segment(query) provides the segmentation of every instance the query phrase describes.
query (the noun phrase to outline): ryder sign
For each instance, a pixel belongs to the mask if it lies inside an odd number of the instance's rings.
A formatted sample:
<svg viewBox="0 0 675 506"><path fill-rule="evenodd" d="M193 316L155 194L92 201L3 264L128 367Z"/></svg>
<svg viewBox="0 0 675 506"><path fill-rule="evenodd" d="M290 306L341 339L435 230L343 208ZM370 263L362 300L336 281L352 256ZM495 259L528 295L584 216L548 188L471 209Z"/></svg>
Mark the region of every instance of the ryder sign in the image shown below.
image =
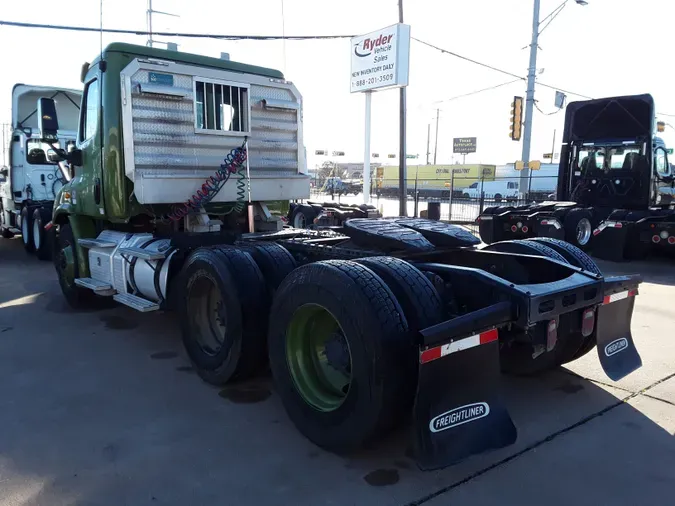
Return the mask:
<svg viewBox="0 0 675 506"><path fill-rule="evenodd" d="M374 32L351 39L351 79L350 92L360 92L384 88L407 86L408 82L410 35L410 25L397 24Z"/></svg>

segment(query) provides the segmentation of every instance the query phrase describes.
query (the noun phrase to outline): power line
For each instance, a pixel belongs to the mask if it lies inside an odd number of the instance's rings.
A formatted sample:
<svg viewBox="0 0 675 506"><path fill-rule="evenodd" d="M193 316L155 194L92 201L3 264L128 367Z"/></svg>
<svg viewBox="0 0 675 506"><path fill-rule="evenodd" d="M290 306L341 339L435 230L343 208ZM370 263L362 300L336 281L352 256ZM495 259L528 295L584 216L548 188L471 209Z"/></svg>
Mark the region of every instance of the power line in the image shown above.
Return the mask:
<svg viewBox="0 0 675 506"><path fill-rule="evenodd" d="M152 35L167 37L206 38L211 38L225 40L310 40L318 39L322 40L351 38L355 35L317 35L295 36L273 35L269 36L255 35L239 35L217 34L191 33L169 32L152 32ZM150 32L143 30L132 30L105 28L103 29L90 27L31 23L8 21L0 20L0 25L24 28L33 28L59 30L85 32L99 32L121 34L145 36L151 35Z"/></svg>
<svg viewBox="0 0 675 506"><path fill-rule="evenodd" d="M478 61L448 50L439 47L435 45L417 38L411 36L411 39L416 41L422 44L437 50L442 53L450 55L469 62L509 76L514 77L519 80L525 80L525 78L508 71L503 70L493 66Z"/></svg>
<svg viewBox="0 0 675 506"><path fill-rule="evenodd" d="M537 80L537 84L544 87L555 90L560 91L569 95L573 95L590 100L594 99L593 98L579 93L567 90L554 86L543 83Z"/></svg>
<svg viewBox="0 0 675 506"><path fill-rule="evenodd" d="M526 77L520 76L516 74L470 58L448 50L439 47L435 45L417 38L411 37L414 40L439 51L442 53L447 54L497 72L514 77L518 80L526 81ZM578 93L563 89L537 81L538 84L544 87L557 90L566 93L566 94L578 96L583 98L590 99L591 97Z"/></svg>
<svg viewBox="0 0 675 506"><path fill-rule="evenodd" d="M535 108L542 114L546 116L551 116L556 114L560 112L563 109L558 109L555 111L551 113L546 113L541 109L536 101L534 103Z"/></svg>
<svg viewBox="0 0 675 506"><path fill-rule="evenodd" d="M477 90L467 93L459 95L446 99L433 102L432 105L439 104L456 100L462 98L478 94L484 92L489 91L512 84L522 80L519 78L485 88Z"/></svg>

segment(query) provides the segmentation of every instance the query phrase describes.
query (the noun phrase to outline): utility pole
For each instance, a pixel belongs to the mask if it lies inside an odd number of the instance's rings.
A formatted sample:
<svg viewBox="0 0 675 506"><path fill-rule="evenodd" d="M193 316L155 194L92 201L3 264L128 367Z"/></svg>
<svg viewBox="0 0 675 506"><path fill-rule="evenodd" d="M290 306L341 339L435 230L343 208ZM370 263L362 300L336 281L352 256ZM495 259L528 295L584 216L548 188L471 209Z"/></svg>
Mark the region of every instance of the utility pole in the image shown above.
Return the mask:
<svg viewBox="0 0 675 506"><path fill-rule="evenodd" d="M163 42L154 40L152 34L153 31L152 26L152 18L153 14L160 14L173 17L180 17L178 15L166 12L154 10L152 4L152 0L147 0L146 22L147 24L148 39L145 46L152 47L155 42L166 44L168 44Z"/></svg>
<svg viewBox="0 0 675 506"><path fill-rule="evenodd" d="M426 165L429 165L430 149L430 130L431 126L429 122L428 127L427 143L426 158Z"/></svg>
<svg viewBox="0 0 675 506"><path fill-rule="evenodd" d="M530 48L530 55L528 71L525 116L523 138L522 160L525 168L521 171L520 188L524 188L529 178L529 167L533 118L536 71L539 31L540 7L540 0L534 0L532 38Z"/></svg>
<svg viewBox="0 0 675 506"><path fill-rule="evenodd" d="M540 0L534 0L532 30L532 38L530 46L530 57L528 71L524 126L523 131L523 142L522 159L525 168L521 171L520 184L522 189L529 178L529 167L534 106L535 102L535 87L538 44L539 36L553 20L557 17L570 0L565 0L547 16L543 19L544 25L540 30L541 23L540 20ZM574 0L577 5L583 6L588 5L588 0Z"/></svg>
<svg viewBox="0 0 675 506"><path fill-rule="evenodd" d="M400 87L400 137L399 141L400 145L399 150L399 216L407 216L407 195L406 144L406 86ZM403 0L398 0L399 23L403 23Z"/></svg>
<svg viewBox="0 0 675 506"><path fill-rule="evenodd" d="M434 165L436 165L437 161L438 140L439 123L440 109L437 109L436 126L435 137L434 158Z"/></svg>

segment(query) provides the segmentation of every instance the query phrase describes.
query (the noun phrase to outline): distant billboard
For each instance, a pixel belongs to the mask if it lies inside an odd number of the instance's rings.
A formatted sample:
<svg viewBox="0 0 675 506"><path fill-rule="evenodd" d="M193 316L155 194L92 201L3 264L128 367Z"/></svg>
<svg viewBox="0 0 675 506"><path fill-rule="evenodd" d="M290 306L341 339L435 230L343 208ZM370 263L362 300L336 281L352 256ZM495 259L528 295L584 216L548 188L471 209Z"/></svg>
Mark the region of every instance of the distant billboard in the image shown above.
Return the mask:
<svg viewBox="0 0 675 506"><path fill-rule="evenodd" d="M453 138L453 153L458 154L466 154L475 153L477 149L477 137L467 137L463 138Z"/></svg>

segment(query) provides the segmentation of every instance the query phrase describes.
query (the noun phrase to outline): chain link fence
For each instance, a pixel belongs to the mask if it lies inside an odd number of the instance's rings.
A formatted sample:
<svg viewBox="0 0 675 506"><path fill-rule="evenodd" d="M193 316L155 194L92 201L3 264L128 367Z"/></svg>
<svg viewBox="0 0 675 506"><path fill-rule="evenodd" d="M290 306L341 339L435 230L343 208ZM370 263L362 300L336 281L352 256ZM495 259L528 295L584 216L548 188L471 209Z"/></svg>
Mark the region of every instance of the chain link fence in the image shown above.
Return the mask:
<svg viewBox="0 0 675 506"><path fill-rule="evenodd" d="M476 218L489 206L520 206L554 199L558 176L538 176L535 171L528 179L526 191L521 191L519 175L481 178L452 177L449 181L439 180L420 180L407 186L407 199L408 215L425 216L430 206L440 206L440 216L441 220L466 226L477 234ZM384 216L395 216L399 214L398 192L398 180L374 180L371 186L371 204L377 207ZM335 201L347 204L359 204L363 202L362 189L358 184L335 184L311 188L311 199L318 201Z"/></svg>

